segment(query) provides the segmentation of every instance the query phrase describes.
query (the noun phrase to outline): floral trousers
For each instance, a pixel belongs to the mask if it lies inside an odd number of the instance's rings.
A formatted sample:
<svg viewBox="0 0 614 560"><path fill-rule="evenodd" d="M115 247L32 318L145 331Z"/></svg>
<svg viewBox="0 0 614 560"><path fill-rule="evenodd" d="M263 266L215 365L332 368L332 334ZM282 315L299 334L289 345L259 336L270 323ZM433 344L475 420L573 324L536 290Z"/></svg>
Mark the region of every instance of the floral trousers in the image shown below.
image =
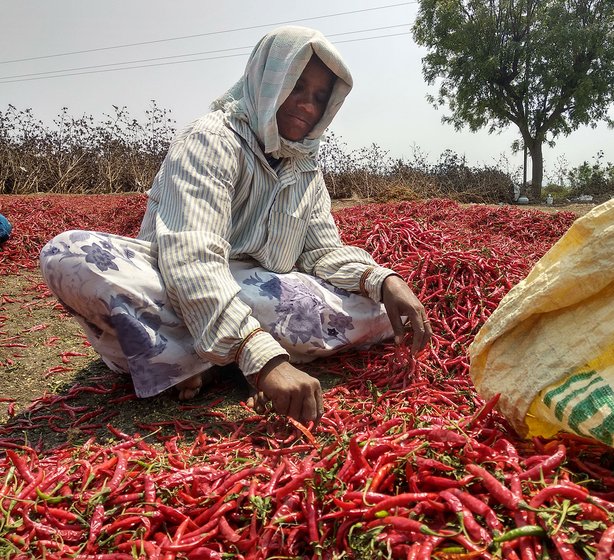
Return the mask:
<svg viewBox="0 0 614 560"><path fill-rule="evenodd" d="M147 397L155 395L194 375L204 372L213 365L194 352L194 339L170 303L157 264L156 253L149 242L105 233L73 230L60 234L44 246L40 256L41 270L46 283L59 300L81 325L92 346L111 370L131 375L137 397ZM276 274L249 262L230 261L230 270L240 289L238 297L252 309L252 314L289 354L292 363L303 363L352 348L366 348L393 336L392 328L382 305L360 295L347 292L310 275L298 272Z"/></svg>

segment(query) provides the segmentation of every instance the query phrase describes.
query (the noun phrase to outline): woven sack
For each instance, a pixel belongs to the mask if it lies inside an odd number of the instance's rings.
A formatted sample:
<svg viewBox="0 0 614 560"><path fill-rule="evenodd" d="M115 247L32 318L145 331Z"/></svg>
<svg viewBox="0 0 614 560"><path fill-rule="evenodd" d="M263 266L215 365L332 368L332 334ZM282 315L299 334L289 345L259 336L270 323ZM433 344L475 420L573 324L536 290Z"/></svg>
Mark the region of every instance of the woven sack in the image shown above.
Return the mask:
<svg viewBox="0 0 614 560"><path fill-rule="evenodd" d="M598 440L614 447L614 200L609 200L575 221L567 232L536 264L525 279L512 288L482 327L469 348L470 374L479 393L487 400L500 392L499 408L521 435L528 437L539 435L549 437L563 430Z"/></svg>

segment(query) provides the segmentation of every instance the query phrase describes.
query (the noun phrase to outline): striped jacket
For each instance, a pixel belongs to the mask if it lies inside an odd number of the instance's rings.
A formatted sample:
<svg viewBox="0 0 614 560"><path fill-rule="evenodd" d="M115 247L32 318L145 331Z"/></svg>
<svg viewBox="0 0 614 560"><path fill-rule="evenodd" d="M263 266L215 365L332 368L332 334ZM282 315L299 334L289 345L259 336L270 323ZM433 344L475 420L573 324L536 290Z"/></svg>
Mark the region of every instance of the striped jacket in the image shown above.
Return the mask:
<svg viewBox="0 0 614 560"><path fill-rule="evenodd" d="M157 246L158 265L176 312L182 317L195 340L195 350L204 359L215 364L225 364L236 361L247 378L256 373L273 357L287 353L272 336L264 332L255 333L243 346L240 356L236 356L237 349L243 340L260 326L248 306L237 297L239 288L229 271L229 259L252 260L272 272L285 273L295 268L352 292L363 290L364 294L379 302L383 280L393 272L376 264L370 255L361 248L343 245L330 211L331 203L319 166L312 158L284 158L272 167L247 123L222 111L215 111L199 119L179 133L173 142L148 194L149 198L139 237Z"/></svg>

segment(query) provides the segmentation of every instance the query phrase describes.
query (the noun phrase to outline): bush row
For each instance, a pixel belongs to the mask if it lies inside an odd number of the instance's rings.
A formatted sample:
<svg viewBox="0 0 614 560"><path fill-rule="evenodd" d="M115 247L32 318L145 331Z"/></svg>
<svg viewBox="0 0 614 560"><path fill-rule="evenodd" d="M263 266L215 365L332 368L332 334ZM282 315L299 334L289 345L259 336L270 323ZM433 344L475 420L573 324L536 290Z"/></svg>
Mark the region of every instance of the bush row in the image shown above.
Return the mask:
<svg viewBox="0 0 614 560"><path fill-rule="evenodd" d="M30 109L20 111L10 104L5 112L0 111L0 193L11 194L50 193L93 194L129 192L141 192L149 186L162 161L175 130L168 112L159 108L155 103L146 112L146 118L144 124L132 118L125 107L113 106L114 112L98 124L91 116L71 117L65 107L54 121L54 128L45 127L42 122L36 119Z"/></svg>
<svg viewBox="0 0 614 560"><path fill-rule="evenodd" d="M0 194L64 193L69 194L98 194L142 192L149 187L164 157L175 131L175 125L168 110L161 109L153 101L142 122L131 117L126 107L113 106L113 112L98 123L91 116L71 117L65 107L53 122L54 128L47 127L34 116L31 109L19 110L10 104L5 111L0 110ZM411 161L389 157L388 153L376 144L357 150L349 150L339 137L329 132L321 146L320 159L331 198L356 198L380 201L395 200L411 200L444 197L463 202L511 202L519 191L515 186L518 169L514 174L497 166L470 167L465 159L448 150L433 164L415 147ZM602 198L614 193L614 166L602 162L603 156L601 152L593 165L587 163L566 173L570 186L549 185L549 192L560 198L591 194Z"/></svg>

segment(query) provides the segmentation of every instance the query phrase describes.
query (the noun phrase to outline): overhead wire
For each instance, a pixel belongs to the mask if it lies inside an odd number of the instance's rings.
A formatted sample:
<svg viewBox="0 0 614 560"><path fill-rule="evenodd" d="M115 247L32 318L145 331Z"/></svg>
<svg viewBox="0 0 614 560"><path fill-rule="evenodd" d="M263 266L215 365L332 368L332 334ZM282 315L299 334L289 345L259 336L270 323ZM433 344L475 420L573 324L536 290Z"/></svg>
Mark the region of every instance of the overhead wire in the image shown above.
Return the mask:
<svg viewBox="0 0 614 560"><path fill-rule="evenodd" d="M330 14L275 22L271 23L254 25L224 30L213 31L195 34L138 42L65 52L3 61L0 61L0 64L5 64L37 60L103 51L108 50L126 48L181 40L222 34L256 29L280 25L309 21L373 11L403 6L405 5L416 4L418 0L413 0L382 6L347 11Z"/></svg>
<svg viewBox="0 0 614 560"><path fill-rule="evenodd" d="M62 70L22 75L25 77L10 76L6 78L0 77L0 84L4 84L45 79L84 75L91 74L156 67L228 58L243 56L247 56L250 54L252 47L235 47L237 48L222 49L215 51L210 51L211 53L229 51L227 50L248 49L244 52L224 55L196 58L186 60L172 61L113 68L102 68L111 64L92 66L90 70L80 71ZM339 44L392 37L405 36L407 32L403 33L387 34L369 37L365 37L336 41L335 44ZM370 30L357 30L359 31L346 32L335 34L327 34L328 37L348 34L353 33L368 32ZM174 56L169 56L150 59L153 60L164 60L170 58L174 58ZM401 27L409 23L392 26L388 26L388 28ZM120 62L113 65L124 64L131 64L132 62ZM175 55L178 56L194 56L192 55ZM43 74L53 74L54 75L40 75Z"/></svg>
<svg viewBox="0 0 614 560"><path fill-rule="evenodd" d="M223 55L212 57L180 61L176 61L177 63L208 60L213 60L219 58L227 58L235 56L243 56L250 53L253 46L241 46L214 50L163 56L127 61L85 66L79 67L45 71L33 73L20 74L0 77L0 83L11 83L17 81L23 81L18 78L50 77L58 77L85 74L89 72L78 72L84 70L91 70L121 65L136 64L203 55L206 55L240 50L242 51L247 50L247 53L243 52L232 55ZM408 23L393 25L331 34L327 34L327 38L352 34L386 30L402 27L409 25ZM157 66L154 64L149 65L133 66L129 68L109 68L108 71L116 70L142 68ZM337 41L338 44L350 41ZM384 35L378 37L394 36L396 35ZM50 76L44 75L55 74Z"/></svg>

